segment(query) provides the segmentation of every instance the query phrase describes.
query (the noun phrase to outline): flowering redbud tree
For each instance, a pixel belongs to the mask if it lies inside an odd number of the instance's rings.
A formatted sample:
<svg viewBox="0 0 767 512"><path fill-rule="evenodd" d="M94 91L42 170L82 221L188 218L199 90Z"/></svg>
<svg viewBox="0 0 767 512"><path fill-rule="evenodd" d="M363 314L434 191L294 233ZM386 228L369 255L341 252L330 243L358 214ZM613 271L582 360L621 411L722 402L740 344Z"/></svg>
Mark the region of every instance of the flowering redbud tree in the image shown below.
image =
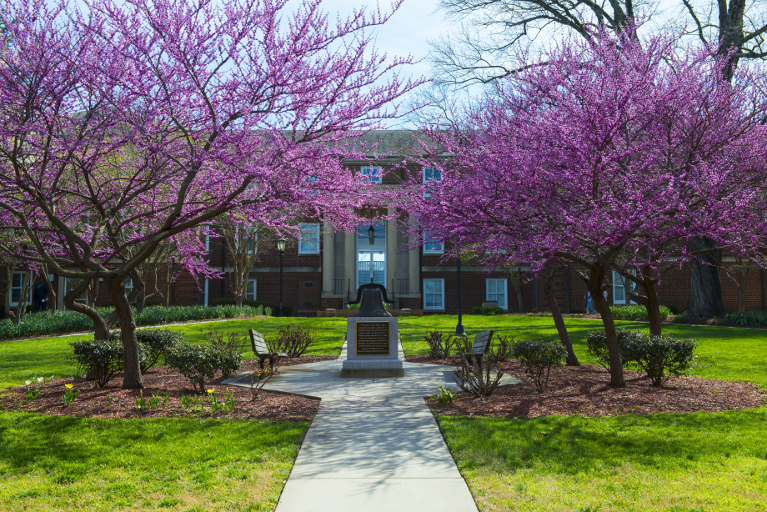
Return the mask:
<svg viewBox="0 0 767 512"><path fill-rule="evenodd" d="M354 209L362 200L359 181L342 167L341 158L354 156L352 138L398 114L394 102L418 83L399 80L398 69L410 59L390 59L371 48L371 28L385 22L389 16L360 10L331 22L320 9L320 0L304 0L288 13L286 1L252 0L88 0L80 1L10 0L0 14L6 28L0 58L0 226L24 232L30 244L20 247L5 244L1 251L25 258L32 265L45 262L52 273L82 282L65 299L70 308L90 281L101 279L116 309L125 350L125 388L142 388L133 314L122 282L164 245L174 244L176 265L198 276L212 276L202 240L206 226L225 212L237 211L239 218L294 234L288 221L299 215L320 218L338 228L355 224ZM94 308L79 308L99 323Z"/></svg>
<svg viewBox="0 0 767 512"><path fill-rule="evenodd" d="M434 142L427 150L449 156L424 163L442 170L442 182L430 184L427 199L416 186L409 200L417 205L419 228L466 247L480 248L492 265L500 259L529 263L533 273L543 271L550 260L576 263L603 320L610 356L612 387L625 387L613 316L603 294L606 278L620 256L622 264L660 277L660 262L668 259L674 246L676 266L692 257L685 241L703 235L736 252L755 255L764 239L765 186L767 171L764 167L765 135L761 121L766 103L758 91L761 77L742 69L730 84L721 79L721 64L706 50L679 51L679 38L664 34L642 40L596 32L590 41L568 37L541 57L542 64L526 62L526 70L499 82L477 107L467 113L461 125L427 130Z"/></svg>

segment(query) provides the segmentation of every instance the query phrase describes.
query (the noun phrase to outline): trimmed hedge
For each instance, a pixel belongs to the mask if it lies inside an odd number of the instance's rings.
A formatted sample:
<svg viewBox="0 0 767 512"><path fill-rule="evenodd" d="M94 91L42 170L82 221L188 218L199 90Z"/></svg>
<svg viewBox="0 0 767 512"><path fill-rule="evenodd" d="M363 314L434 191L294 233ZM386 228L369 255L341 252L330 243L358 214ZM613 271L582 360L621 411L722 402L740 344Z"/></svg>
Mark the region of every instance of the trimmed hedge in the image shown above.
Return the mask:
<svg viewBox="0 0 767 512"><path fill-rule="evenodd" d="M97 387L104 387L113 376L124 369L124 349L122 341L118 339L108 340L89 340L71 343L74 353L74 357L77 362L79 372L96 381ZM139 342L139 361L143 370L147 357L147 347Z"/></svg>
<svg viewBox="0 0 767 512"><path fill-rule="evenodd" d="M623 320L648 320L649 318L646 307L638 304L633 305L617 306L611 306L611 311L614 319ZM665 306L660 306L660 312L661 320L666 320L670 313L670 309Z"/></svg>
<svg viewBox="0 0 767 512"><path fill-rule="evenodd" d="M17 326L10 319L0 321L0 340L38 335L55 334L94 330L94 325L90 318L74 311L68 310L62 311L58 310L52 313L26 314ZM240 309L233 306L172 306L168 307L160 306L147 307L140 315L134 310L134 316L137 326L156 325L187 321L226 318L237 318L243 315L252 316L265 314L263 310L249 306L244 306ZM107 316L115 309L111 307L97 308L102 316Z"/></svg>
<svg viewBox="0 0 767 512"><path fill-rule="evenodd" d="M723 321L744 326L763 326L767 325L767 312L761 311L748 311L744 312L734 311L724 316Z"/></svg>
<svg viewBox="0 0 767 512"><path fill-rule="evenodd" d="M683 376L693 363L694 350L696 345L693 341L673 338L666 336L652 336L637 332L621 329L617 331L621 361L624 368L635 367L646 373L651 380L654 386L661 386L667 381L670 375ZM610 370L609 355L604 331L592 331L587 333L588 352L597 358L598 362L609 371Z"/></svg>
<svg viewBox="0 0 767 512"><path fill-rule="evenodd" d="M693 355L696 344L689 340L683 340L662 336L640 336L625 345L626 356L631 360L643 371L648 375L654 386L662 386L668 379L670 375L680 376L685 374L693 362Z"/></svg>
<svg viewBox="0 0 767 512"><path fill-rule="evenodd" d="M140 346L146 353L146 358L142 361L141 372L144 373L157 364L162 356L171 348L184 341L184 334L180 332L166 329L144 329L136 331L136 336ZM110 335L110 340L116 340L121 341L121 335L118 330Z"/></svg>
<svg viewBox="0 0 767 512"><path fill-rule="evenodd" d="M261 300L243 299L243 307L247 305L253 308L263 307L264 310L271 309L271 313L267 312L266 314L270 316L276 316L279 311L279 305L280 304L265 300ZM220 299L215 299L210 302L211 306L231 306L235 305L235 300L231 298L218 298ZM289 304L283 303L283 312L284 316L291 316L293 311L293 306Z"/></svg>
<svg viewBox="0 0 767 512"><path fill-rule="evenodd" d="M221 350L209 345L192 345L184 343L169 349L165 356L166 364L170 367L176 369L191 382L195 390L199 393L203 393L205 389L205 382L214 379L216 372L220 370L225 378L241 368L242 356L237 350Z"/></svg>
<svg viewBox="0 0 767 512"><path fill-rule="evenodd" d="M473 307L473 313L475 314L488 315L492 316L498 314L502 314L506 312L503 308L497 307Z"/></svg>
<svg viewBox="0 0 767 512"><path fill-rule="evenodd" d="M545 388L549 379L551 369L563 366L566 356L566 350L562 344L557 341L531 340L522 340L511 343L511 355L514 359L518 359L534 383L538 392L542 392Z"/></svg>
<svg viewBox="0 0 767 512"><path fill-rule="evenodd" d="M609 353L606 341L606 333L603 331L590 331L586 333L587 349L588 353L596 358L599 364L610 372L610 360ZM626 345L636 339L643 336L641 333L624 329L618 329L617 334L618 344L621 357L621 363L624 368L629 367L633 361L628 355L626 351Z"/></svg>

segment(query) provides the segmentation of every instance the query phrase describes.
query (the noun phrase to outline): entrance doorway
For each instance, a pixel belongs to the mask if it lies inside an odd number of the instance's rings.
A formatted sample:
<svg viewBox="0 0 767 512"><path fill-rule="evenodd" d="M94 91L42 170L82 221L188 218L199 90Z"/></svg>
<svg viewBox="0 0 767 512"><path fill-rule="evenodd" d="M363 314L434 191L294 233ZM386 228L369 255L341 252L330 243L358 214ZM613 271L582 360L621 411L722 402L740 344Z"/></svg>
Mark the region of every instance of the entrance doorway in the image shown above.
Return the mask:
<svg viewBox="0 0 767 512"><path fill-rule="evenodd" d="M357 226L357 255L356 261L357 273L357 287L370 282L372 272L373 282L381 285L386 286L386 228L385 221L373 221L372 224L366 224ZM369 232L371 225L374 227L374 239L372 244L370 243Z"/></svg>

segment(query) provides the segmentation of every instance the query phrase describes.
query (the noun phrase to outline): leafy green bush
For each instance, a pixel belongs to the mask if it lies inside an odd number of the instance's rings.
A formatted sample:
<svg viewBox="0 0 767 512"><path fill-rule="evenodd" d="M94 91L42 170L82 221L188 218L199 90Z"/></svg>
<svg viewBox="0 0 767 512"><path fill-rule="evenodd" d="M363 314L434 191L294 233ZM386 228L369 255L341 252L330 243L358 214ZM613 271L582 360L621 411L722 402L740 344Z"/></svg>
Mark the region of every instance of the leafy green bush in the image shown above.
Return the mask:
<svg viewBox="0 0 767 512"><path fill-rule="evenodd" d="M118 339L108 340L90 340L71 343L74 351L74 357L78 365L78 373L83 374L95 380L97 387L104 387L113 376L124 369L124 350L122 341ZM139 359L141 366L145 366L147 355L147 350L143 344L139 344Z"/></svg>
<svg viewBox="0 0 767 512"><path fill-rule="evenodd" d="M477 314L488 315L493 315L505 313L505 309L498 307L473 307L473 313Z"/></svg>
<svg viewBox="0 0 767 512"><path fill-rule="evenodd" d="M566 356L566 350L559 342L555 341L533 340L521 340L512 343L511 348L512 357L519 360L526 372L530 376L534 383L538 392L542 392L545 388L548 382L551 369L563 366Z"/></svg>
<svg viewBox="0 0 767 512"><path fill-rule="evenodd" d="M217 371L221 371L224 376L229 376L241 367L242 355L237 351L217 349L210 345L192 345L185 343L180 343L169 349L165 357L168 366L177 370L191 382L196 392L203 393L205 389L205 382L214 379Z"/></svg>
<svg viewBox="0 0 767 512"><path fill-rule="evenodd" d="M180 332L166 329L142 329L136 331L137 340L144 348L147 355L144 363L141 368L142 373L144 373L157 364L167 351L178 343L184 342L184 334ZM120 331L115 331L110 336L110 340L121 340L121 335Z"/></svg>
<svg viewBox="0 0 767 512"><path fill-rule="evenodd" d="M587 352L596 358L599 364L610 372L610 360L605 331L590 331L586 333ZM634 339L642 336L640 333L623 329L617 329L617 336L622 367L625 368L629 367L633 361L629 356L625 348L626 344L631 342Z"/></svg>
<svg viewBox="0 0 767 512"><path fill-rule="evenodd" d="M58 310L52 313L49 312L25 315L17 326L9 319L0 321L0 340L30 336L85 331L92 331L94 327L92 320L86 316L70 310ZM262 315L267 310L248 306L239 309L232 305L228 306L198 306L156 306L146 307L142 313L137 313L134 308L134 316L137 326L156 325L188 321L224 318L237 318L243 315L250 316ZM114 311L113 307L96 308L103 317L107 316ZM115 327L120 327L118 322Z"/></svg>
<svg viewBox="0 0 767 512"><path fill-rule="evenodd" d="M646 307L638 304L632 304L634 305L614 306L610 307L614 319L625 320L647 320L649 319ZM665 306L660 306L660 312L661 320L666 320L670 313L670 309Z"/></svg>
<svg viewBox="0 0 767 512"><path fill-rule="evenodd" d="M625 348L628 357L638 365L642 371L646 372L654 386L661 386L666 382L670 375L683 375L692 364L694 351L696 344L690 340L682 340L664 336L652 336L640 335L632 338Z"/></svg>
<svg viewBox="0 0 767 512"><path fill-rule="evenodd" d="M744 326L750 325L751 326L763 326L767 325L767 312L761 311L750 311L742 312L734 311L724 316L723 321Z"/></svg>
<svg viewBox="0 0 767 512"><path fill-rule="evenodd" d="M243 299L243 307L248 306L252 308L256 308L261 307L265 313L260 313L272 316L265 311L270 308L276 316L279 310L279 304L271 301L262 300ZM211 301L211 306L227 306L236 304L234 298L219 298ZM283 303L283 312L284 316L291 316L293 311L293 305Z"/></svg>
<svg viewBox="0 0 767 512"><path fill-rule="evenodd" d="M273 352L285 352L290 358L300 357L314 340L314 338L310 330L299 327L292 327L289 325L278 331L276 339L272 348Z"/></svg>

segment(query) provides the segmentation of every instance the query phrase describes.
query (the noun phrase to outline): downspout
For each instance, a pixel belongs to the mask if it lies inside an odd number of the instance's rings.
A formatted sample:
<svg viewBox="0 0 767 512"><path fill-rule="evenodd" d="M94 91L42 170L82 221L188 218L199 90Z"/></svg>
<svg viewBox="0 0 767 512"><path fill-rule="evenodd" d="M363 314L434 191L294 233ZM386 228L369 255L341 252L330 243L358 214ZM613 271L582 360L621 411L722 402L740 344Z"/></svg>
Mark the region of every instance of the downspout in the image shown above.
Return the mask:
<svg viewBox="0 0 767 512"><path fill-rule="evenodd" d="M566 265L566 310L569 315L570 313L570 307L571 291L570 286L571 288L570 275L570 265L568 262Z"/></svg>

